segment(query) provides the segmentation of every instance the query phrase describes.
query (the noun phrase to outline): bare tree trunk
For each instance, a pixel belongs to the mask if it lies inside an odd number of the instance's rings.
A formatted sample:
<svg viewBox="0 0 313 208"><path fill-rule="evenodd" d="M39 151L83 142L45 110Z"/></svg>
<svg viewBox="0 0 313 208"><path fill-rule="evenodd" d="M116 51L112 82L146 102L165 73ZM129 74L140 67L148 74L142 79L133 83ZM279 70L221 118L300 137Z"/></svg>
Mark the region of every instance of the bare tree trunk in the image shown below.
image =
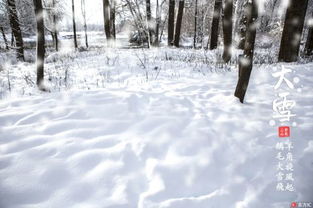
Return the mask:
<svg viewBox="0 0 313 208"><path fill-rule="evenodd" d="M241 17L239 23L239 41L238 48L243 50L244 48L245 42L245 38L247 27L246 29L247 25L246 27L247 20L246 11L246 5L243 10L244 10L244 14Z"/></svg>
<svg viewBox="0 0 313 208"><path fill-rule="evenodd" d="M179 3L178 11L176 21L175 33L174 40L174 46L179 47L180 36L181 32L181 28L183 15L184 9L184 0L180 0Z"/></svg>
<svg viewBox="0 0 313 208"><path fill-rule="evenodd" d="M5 32L2 26L0 26L1 34L2 32L3 39L5 43L6 50L10 49L9 48L8 43L5 33Z"/></svg>
<svg viewBox="0 0 313 208"><path fill-rule="evenodd" d="M87 48L89 47L88 42L87 28L86 13L85 0L81 0L81 7L82 13L84 24L85 41L86 48Z"/></svg>
<svg viewBox="0 0 313 208"><path fill-rule="evenodd" d="M236 17L236 20L234 25L235 31L238 35L238 43L236 47L243 50L244 48L245 39L246 29L246 6L247 0L237 0L235 13Z"/></svg>
<svg viewBox="0 0 313 208"><path fill-rule="evenodd" d="M148 37L149 43L148 45L152 44L152 31L150 26L151 22L151 5L150 0L146 0L146 17Z"/></svg>
<svg viewBox="0 0 313 208"><path fill-rule="evenodd" d="M175 24L174 26L175 12L175 0L169 0L169 4L168 17L168 46L172 46L174 43L173 44L174 38L174 28Z"/></svg>
<svg viewBox="0 0 313 208"><path fill-rule="evenodd" d="M256 0L252 0L252 3L248 3L247 7L247 29L246 40L244 50L244 54L239 57L239 77L238 82L236 87L235 96L239 98L241 103L243 103L246 92L248 85L252 69L253 63L253 58L255 41L257 24L258 10L256 2Z"/></svg>
<svg viewBox="0 0 313 208"><path fill-rule="evenodd" d="M205 8L203 4L203 1L201 4L201 17L200 32L200 40L202 50L204 47L204 40L205 22L204 23L205 17L205 11L204 7Z"/></svg>
<svg viewBox="0 0 313 208"><path fill-rule="evenodd" d="M220 14L222 3L222 1L220 0L215 0L214 8L214 12L213 17L211 31L210 46L210 50L216 49L217 48L218 36L219 24Z"/></svg>
<svg viewBox="0 0 313 208"><path fill-rule="evenodd" d="M160 23L161 19L160 14L160 9L159 0L156 0L156 22L155 31L154 46L158 46L159 44L159 37Z"/></svg>
<svg viewBox="0 0 313 208"><path fill-rule="evenodd" d="M110 10L110 26L112 38L115 40L116 38L116 33L115 20L115 16L116 4L115 0L112 0Z"/></svg>
<svg viewBox="0 0 313 208"><path fill-rule="evenodd" d="M45 90L44 85L43 87L44 75L44 69L45 49L45 39L44 28L43 9L41 0L33 0L34 5L35 9L37 28L37 62L36 60L37 66L37 82L36 80L37 85L40 90Z"/></svg>
<svg viewBox="0 0 313 208"><path fill-rule="evenodd" d="M16 5L15 0L8 0L8 7L9 17L10 23L15 40L17 49L17 58L24 61L25 60L24 55L24 46L23 42L22 33L20 27L19 20L17 14Z"/></svg>
<svg viewBox="0 0 313 208"><path fill-rule="evenodd" d="M231 60L231 56L232 36L232 20L233 0L225 0L225 5L223 11L223 36L224 44L223 59L225 63L227 63Z"/></svg>
<svg viewBox="0 0 313 208"><path fill-rule="evenodd" d="M53 19L55 27L54 25L54 33L53 37L54 35L55 49L57 51L59 51L59 43L58 36L58 32L56 28L56 18L54 15Z"/></svg>
<svg viewBox="0 0 313 208"><path fill-rule="evenodd" d="M58 37L57 25L55 12L54 10L53 17L53 35L55 46L55 50L57 51L59 50ZM53 7L55 10L55 0L53 0Z"/></svg>
<svg viewBox="0 0 313 208"><path fill-rule="evenodd" d="M53 31L49 31L50 34L52 39L53 44L55 47L55 41L54 32ZM45 8L45 5L44 6Z"/></svg>
<svg viewBox="0 0 313 208"><path fill-rule="evenodd" d="M104 27L107 40L108 44L109 43L108 45L110 45L111 37L110 19L110 9L109 0L103 0L103 4L104 20Z"/></svg>
<svg viewBox="0 0 313 208"><path fill-rule="evenodd" d="M312 55L313 49L313 25L311 24L310 23L309 28L307 38L305 46L305 54L308 55ZM313 17L313 12L312 15Z"/></svg>
<svg viewBox="0 0 313 208"><path fill-rule="evenodd" d="M13 30L12 28L11 39L11 47L14 47L15 45L15 40Z"/></svg>
<svg viewBox="0 0 313 208"><path fill-rule="evenodd" d="M208 39L206 43L205 45L204 41L204 37L205 33L204 32L206 29L206 24L208 17L208 13L209 9L206 9L206 11L204 13L202 26L203 30L203 48L207 49L205 50L209 49L210 40L209 39L210 38L208 34Z"/></svg>
<svg viewBox="0 0 313 208"><path fill-rule="evenodd" d="M282 36L278 60L282 62L293 62L297 61L299 50L301 37L304 24L304 21L307 8L308 0L291 0L286 12L285 22Z"/></svg>
<svg viewBox="0 0 313 208"><path fill-rule="evenodd" d="M75 9L74 0L72 0L72 18L73 26L74 40L74 44L75 48L78 48L77 38L76 29L75 12Z"/></svg>
<svg viewBox="0 0 313 208"><path fill-rule="evenodd" d="M195 4L194 17L194 34L193 43L193 47L196 48L197 36L197 22L198 8L197 9L198 5L198 0L195 0Z"/></svg>

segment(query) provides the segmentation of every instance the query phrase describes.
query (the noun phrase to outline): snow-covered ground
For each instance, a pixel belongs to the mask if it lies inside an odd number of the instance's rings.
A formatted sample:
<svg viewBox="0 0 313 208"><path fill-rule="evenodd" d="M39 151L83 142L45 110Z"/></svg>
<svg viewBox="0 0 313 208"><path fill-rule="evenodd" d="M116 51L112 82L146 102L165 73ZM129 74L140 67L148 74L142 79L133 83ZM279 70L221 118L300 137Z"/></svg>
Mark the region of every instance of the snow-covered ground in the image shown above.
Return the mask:
<svg viewBox="0 0 313 208"><path fill-rule="evenodd" d="M294 142L293 156L295 192L280 192L276 190L277 159L275 146L278 141L289 140L277 136L278 123L271 122L273 114L272 103L277 97L274 87L278 80L271 75L281 69L281 64L255 66L244 105L240 103L233 96L238 73L235 67L216 64L217 58L211 52L171 49L153 49L150 53L140 49L114 49L72 53L67 52L49 55L46 66L46 81L51 93L38 92L33 82L35 76L34 64L9 63L2 65L1 77L0 126L0 208L63 208L67 207L98 208L240 208L289 207L292 201L313 202L313 97L312 64L284 64L293 70L290 77L296 87L292 92L292 98L297 103L293 111L295 115L290 140ZM214 64L208 60L215 60Z"/></svg>

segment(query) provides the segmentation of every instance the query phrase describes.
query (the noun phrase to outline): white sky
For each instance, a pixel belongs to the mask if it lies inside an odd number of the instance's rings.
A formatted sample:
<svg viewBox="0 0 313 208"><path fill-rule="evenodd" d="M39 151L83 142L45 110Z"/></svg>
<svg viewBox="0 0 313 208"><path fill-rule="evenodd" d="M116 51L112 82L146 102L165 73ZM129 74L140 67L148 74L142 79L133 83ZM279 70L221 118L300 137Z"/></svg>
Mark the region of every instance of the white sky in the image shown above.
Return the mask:
<svg viewBox="0 0 313 208"><path fill-rule="evenodd" d="M103 7L102 0L85 0L86 8L87 24L103 24ZM81 4L81 0L75 0L75 15L77 22L83 22L82 19ZM68 16L65 17L65 22L69 22L71 24L72 19L71 18L72 13L71 0L66 0L66 9Z"/></svg>

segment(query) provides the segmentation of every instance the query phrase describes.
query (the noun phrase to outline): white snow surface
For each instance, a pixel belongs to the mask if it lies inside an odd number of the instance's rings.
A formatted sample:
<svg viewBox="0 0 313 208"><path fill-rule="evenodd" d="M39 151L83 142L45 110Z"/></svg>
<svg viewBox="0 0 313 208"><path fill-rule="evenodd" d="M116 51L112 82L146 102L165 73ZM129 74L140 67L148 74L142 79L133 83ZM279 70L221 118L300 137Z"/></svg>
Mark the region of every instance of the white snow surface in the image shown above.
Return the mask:
<svg viewBox="0 0 313 208"><path fill-rule="evenodd" d="M207 67L200 65L200 71L195 71L193 67L178 64L174 61L161 63L159 74L153 71L154 65L148 66L152 71L146 79L146 70L140 68L131 49L118 64L119 72L114 68L104 68L112 72L106 74L105 84L100 86L89 85L87 80L95 83L95 70L101 67L109 66L114 57L107 61L102 54L97 54L84 62L83 57L73 57L73 63L80 63L80 68L67 63L74 80L85 80L82 85L88 85L85 89L76 83L71 83L71 89L59 91L52 87L52 93L41 93L28 86L23 91L32 95L16 96L13 91L18 92L24 78L21 71L15 72L12 82L12 95L4 97L0 102L0 208L209 208L240 208L289 207L292 201L313 201L313 101L312 64L284 64L292 69L297 91L292 91L292 97L297 103L293 110L296 114L290 140L294 141L294 178L295 192L276 192L277 162L275 144L286 139L277 137L278 122L274 125L269 124L273 114L272 103L277 97L274 86L278 80L270 75L281 68L281 64L256 66L253 71L249 86L245 104L239 103L233 95L238 73L235 69L202 73ZM33 64L20 65L16 63L15 68L33 69ZM46 70L59 69L56 63L48 63ZM3 71L3 80L7 77Z"/></svg>

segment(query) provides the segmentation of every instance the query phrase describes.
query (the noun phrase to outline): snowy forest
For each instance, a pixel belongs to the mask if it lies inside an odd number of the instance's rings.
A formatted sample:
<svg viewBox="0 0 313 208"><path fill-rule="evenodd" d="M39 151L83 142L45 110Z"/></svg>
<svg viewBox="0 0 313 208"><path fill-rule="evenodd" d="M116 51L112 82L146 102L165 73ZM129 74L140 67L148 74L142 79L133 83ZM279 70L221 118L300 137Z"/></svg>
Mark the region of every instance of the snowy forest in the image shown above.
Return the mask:
<svg viewBox="0 0 313 208"><path fill-rule="evenodd" d="M0 0L0 208L202 208L265 208L313 207L313 0L79 0Z"/></svg>

